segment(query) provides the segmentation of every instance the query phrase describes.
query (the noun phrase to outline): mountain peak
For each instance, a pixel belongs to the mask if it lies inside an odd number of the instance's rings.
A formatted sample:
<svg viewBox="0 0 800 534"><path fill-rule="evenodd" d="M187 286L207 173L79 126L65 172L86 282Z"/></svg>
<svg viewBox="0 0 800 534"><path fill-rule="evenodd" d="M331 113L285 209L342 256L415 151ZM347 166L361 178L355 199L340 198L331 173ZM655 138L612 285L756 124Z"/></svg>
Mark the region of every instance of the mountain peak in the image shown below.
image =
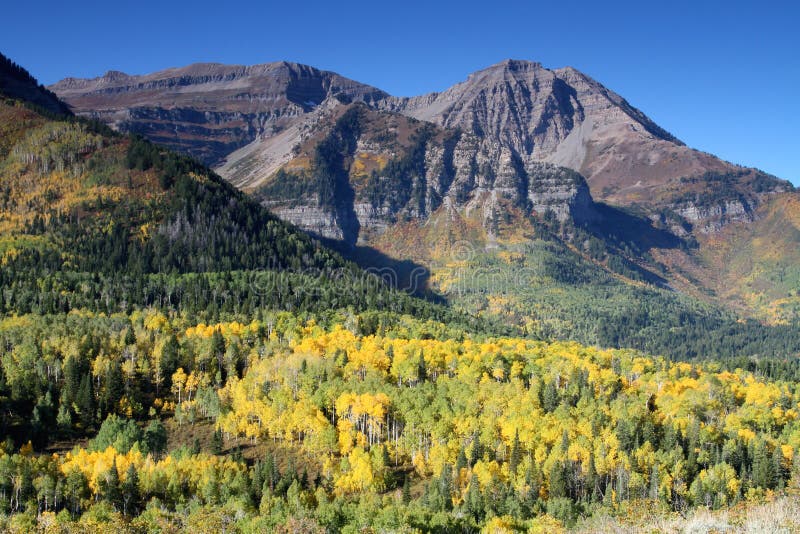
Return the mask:
<svg viewBox="0 0 800 534"><path fill-rule="evenodd" d="M531 73L535 75L545 72L551 72L539 62L509 58L474 72L468 76L467 83L473 82L484 83L486 79L504 78L510 77L514 78Z"/></svg>
<svg viewBox="0 0 800 534"><path fill-rule="evenodd" d="M511 71L534 70L545 69L540 62L521 59L515 59L509 58L490 66L484 70L501 69Z"/></svg>
<svg viewBox="0 0 800 534"><path fill-rule="evenodd" d="M103 76L91 79L65 79L50 87L81 113L87 113L109 123L120 131L144 134L151 140L195 157L207 164L218 165L233 151L261 137L268 137L287 128L295 121L332 96L345 101L374 101L388 97L386 93L368 85L311 66L285 61L246 66L211 63L196 63L182 67L167 69L143 75L130 75L117 71L109 71Z"/></svg>
<svg viewBox="0 0 800 534"><path fill-rule="evenodd" d="M109 70L101 77L110 81L114 81L130 77L129 75L121 71L115 70Z"/></svg>
<svg viewBox="0 0 800 534"><path fill-rule="evenodd" d="M662 192L680 188L681 180L708 172L725 173L734 172L728 163L690 149L615 92L572 66L550 69L536 61L508 58L469 75L465 80L442 92L407 98L393 97L378 89L311 66L285 61L248 66L199 63L138 76L112 71L92 80L68 79L50 87L76 111L102 119L120 130L141 133L154 141L192 155L209 164L227 168L243 154L237 150L272 137L285 155L303 135L301 126L319 119L321 103L333 97L342 102L363 102L378 110L396 112L450 129L466 132L510 150L522 162L549 162L575 170L585 176L597 198L622 204L662 198Z"/></svg>

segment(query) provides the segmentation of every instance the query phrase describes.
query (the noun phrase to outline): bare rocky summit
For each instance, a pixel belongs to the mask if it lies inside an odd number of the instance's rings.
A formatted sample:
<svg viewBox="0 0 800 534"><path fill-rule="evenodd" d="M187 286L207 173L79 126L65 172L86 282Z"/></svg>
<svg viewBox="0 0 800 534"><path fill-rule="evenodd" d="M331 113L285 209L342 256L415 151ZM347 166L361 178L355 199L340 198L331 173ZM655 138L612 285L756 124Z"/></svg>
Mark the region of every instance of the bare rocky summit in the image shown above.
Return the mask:
<svg viewBox="0 0 800 534"><path fill-rule="evenodd" d="M101 77L90 79L67 78L49 87L79 114L95 117L124 132L139 133L153 141L194 156L210 165L219 165L233 151L259 138L270 138L310 112L328 98L335 97L345 100L356 99L371 102L388 96L381 91L330 72L288 62L277 62L251 66L234 66L211 63L201 63L140 76L111 71Z"/></svg>
<svg viewBox="0 0 800 534"><path fill-rule="evenodd" d="M706 174L736 174L748 179L760 173L752 170L742 173L741 168L689 147L659 126L619 95L588 76L570 67L550 70L535 62L507 60L470 75L466 80L442 92L409 98L389 98L379 101L379 106L438 124L446 128L458 128L495 141L509 148L524 161L544 161L572 169L585 176L595 197L619 205L642 204L650 207L670 205L676 192L681 193L681 179ZM732 211L723 209L707 215L719 217ZM784 191L788 184L775 182L775 191ZM692 211L700 220L706 212ZM749 211L744 204L738 208Z"/></svg>
<svg viewBox="0 0 800 534"><path fill-rule="evenodd" d="M50 87L79 114L95 116L122 131L139 133L154 141L198 157L239 187L254 189L267 182L276 171L293 159L292 150L304 141L326 113L341 103L360 101L377 110L398 113L435 124L444 129L472 134L486 144L487 150L515 159L523 167L534 162L545 162L572 169L585 177L594 198L619 205L637 205L657 211L667 207L703 231L711 231L733 220L750 218L765 196L792 188L787 182L763 179L766 175L752 169L744 169L688 147L618 95L590 77L570 67L552 70L530 61L507 60L477 72L444 92L412 97L397 97L333 73L283 61L248 67L202 63L137 77L113 71L92 80L66 79ZM726 184L734 197L709 207L707 200L719 192L696 183L689 188L695 197L687 198L687 180L700 177L736 176ZM757 195L746 185L754 181L762 183Z"/></svg>

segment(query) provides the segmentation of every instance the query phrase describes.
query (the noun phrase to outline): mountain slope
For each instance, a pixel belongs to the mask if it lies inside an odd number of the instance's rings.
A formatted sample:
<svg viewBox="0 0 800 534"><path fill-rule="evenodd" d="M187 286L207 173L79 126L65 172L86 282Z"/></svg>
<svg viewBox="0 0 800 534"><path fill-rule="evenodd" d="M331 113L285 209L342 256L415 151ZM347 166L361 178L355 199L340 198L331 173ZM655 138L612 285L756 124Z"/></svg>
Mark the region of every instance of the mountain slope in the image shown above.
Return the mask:
<svg viewBox="0 0 800 534"><path fill-rule="evenodd" d="M23 68L12 61L0 52L0 94L19 99L37 106L42 109L57 114L70 114L69 107L59 100L57 96L40 84Z"/></svg>
<svg viewBox="0 0 800 534"><path fill-rule="evenodd" d="M221 163L230 152L260 137L269 137L279 132L297 118L309 112L326 99L334 96L344 99L376 100L387 96L383 92L330 72L288 62L278 62L246 67L206 63L139 76L111 71L101 77L89 80L68 78L50 87L77 112L103 120L123 132L139 133L156 142L172 149L184 152L212 165Z"/></svg>
<svg viewBox="0 0 800 534"><path fill-rule="evenodd" d="M738 175L743 180L759 179L765 186L760 193L789 190L792 186L752 169L744 169L687 147L618 95L586 75L570 67L550 71L537 63L515 60L507 60L470 75L468 79L443 92L410 98L390 98L379 102L381 106L447 127L465 129L510 148L523 160L547 161L573 169L585 176L595 198L618 205L640 204L650 208L659 208L673 204L693 223L704 223L708 217L701 213L688 213L690 209L678 203L684 190L683 179L703 176ZM745 203L739 207L749 213L752 206Z"/></svg>
<svg viewBox="0 0 800 534"><path fill-rule="evenodd" d="M597 345L633 347L678 358L730 354L773 355L800 350L795 326L786 324L774 329L752 322L738 323L736 316L709 302L718 302L692 281L681 287L686 295L674 291L671 286L691 275L670 268L671 258L696 260L692 243L654 225L650 219L593 202L582 176L568 169L535 162L522 166L507 149L505 158L491 152L498 147L472 134L443 129L396 114L375 111L362 103L332 106L307 132L306 139L295 148L291 159L251 194L280 216L319 236L347 245L344 250L351 257L398 286L418 291L420 282L460 311L516 325L535 337L573 339Z"/></svg>
<svg viewBox="0 0 800 534"><path fill-rule="evenodd" d="M201 164L158 147L138 137L122 137L99 125L70 117L52 118L26 106L25 102L0 95L0 250L2 299L0 309L4 313L56 313L82 308L112 313L150 306L211 318L221 313L248 313L255 309L282 309L320 311L342 308L413 313L457 322L461 320L446 309L392 290L380 281L268 211ZM467 323L480 330L478 322L462 317Z"/></svg>
<svg viewBox="0 0 800 534"><path fill-rule="evenodd" d="M522 216L551 211L560 220L588 221L596 218L591 197L583 178L571 171L533 162L525 166L508 151L486 142L475 135L446 130L397 114L375 111L361 103L331 105L315 124L306 128L306 140L295 146L289 161L253 191L254 195L283 218L324 237L342 240L351 245L369 243L399 222L415 220L423 223L438 213L462 214L490 234L496 233L497 217L515 210Z"/></svg>

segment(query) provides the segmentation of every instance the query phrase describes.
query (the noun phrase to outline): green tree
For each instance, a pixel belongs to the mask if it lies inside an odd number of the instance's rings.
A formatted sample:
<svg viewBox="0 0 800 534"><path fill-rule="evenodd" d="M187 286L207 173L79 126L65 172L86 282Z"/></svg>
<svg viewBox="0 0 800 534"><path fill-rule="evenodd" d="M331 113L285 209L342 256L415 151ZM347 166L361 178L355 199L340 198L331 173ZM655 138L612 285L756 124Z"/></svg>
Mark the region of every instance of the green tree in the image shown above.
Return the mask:
<svg viewBox="0 0 800 534"><path fill-rule="evenodd" d="M474 467L478 460L482 459L483 452L482 447L479 436L475 435L473 439L470 455L470 467Z"/></svg>
<svg viewBox="0 0 800 534"><path fill-rule="evenodd" d="M117 510L121 510L123 506L122 495L120 489L120 478L115 459L112 464L111 468L99 479L99 492L102 499L109 503Z"/></svg>
<svg viewBox="0 0 800 534"><path fill-rule="evenodd" d="M121 418L114 414L110 414L102 424L96 436L90 443L89 449L101 451L111 447L121 453L127 453L135 444L143 441L143 433L137 424L132 420ZM145 445L144 449L148 449Z"/></svg>
<svg viewBox="0 0 800 534"><path fill-rule="evenodd" d="M753 443L752 460L752 474L751 476L754 486L766 489L772 489L775 485L775 465L773 457L768 453L766 444L763 440L759 439Z"/></svg>
<svg viewBox="0 0 800 534"><path fill-rule="evenodd" d="M469 514L477 520L479 520L483 515L484 507L483 497L477 477L474 473L471 477L464 503L466 509Z"/></svg>
<svg viewBox="0 0 800 534"><path fill-rule="evenodd" d="M566 467L562 461L553 462L549 475L549 490L548 495L550 499L556 498L567 497L568 485Z"/></svg>
<svg viewBox="0 0 800 534"><path fill-rule="evenodd" d="M94 425L95 419L95 403L93 385L91 375L87 373L83 375L77 394L76 404L78 408L81 423L82 423L84 430L90 429Z"/></svg>
<svg viewBox="0 0 800 534"><path fill-rule="evenodd" d="M159 456L165 452L167 444L167 432L165 427L159 419L153 419L148 424L144 432L144 441L146 444L148 451L157 456Z"/></svg>
<svg viewBox="0 0 800 534"><path fill-rule="evenodd" d="M404 478L402 489L402 500L403 504L408 505L411 501L411 497L410 478L407 473Z"/></svg>
<svg viewBox="0 0 800 534"><path fill-rule="evenodd" d="M518 429L515 433L514 441L513 441L511 453L509 459L509 472L512 479L516 474L519 465L521 461L522 451L521 445L519 437L519 433Z"/></svg>
<svg viewBox="0 0 800 534"><path fill-rule="evenodd" d="M139 479L137 470L132 462L126 472L126 477L121 486L121 495L124 515L137 515L140 503Z"/></svg>
<svg viewBox="0 0 800 534"><path fill-rule="evenodd" d="M212 453L218 455L222 453L224 444L223 438L223 434L221 429L216 429L212 436L212 443L211 447Z"/></svg>

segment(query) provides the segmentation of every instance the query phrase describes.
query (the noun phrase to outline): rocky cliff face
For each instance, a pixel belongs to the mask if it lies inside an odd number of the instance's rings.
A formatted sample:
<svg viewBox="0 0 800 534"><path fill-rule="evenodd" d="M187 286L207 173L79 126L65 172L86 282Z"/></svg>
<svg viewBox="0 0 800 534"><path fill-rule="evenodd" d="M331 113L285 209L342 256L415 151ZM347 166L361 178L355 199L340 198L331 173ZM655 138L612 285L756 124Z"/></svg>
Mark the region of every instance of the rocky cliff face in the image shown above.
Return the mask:
<svg viewBox="0 0 800 534"><path fill-rule="evenodd" d="M523 157L541 160L551 157L572 132L588 121L597 125L623 124L634 125L655 138L679 144L678 140L660 128L619 96L572 68L549 70L534 62L514 60L507 60L470 75L466 81L457 84L444 92L409 98L389 98L379 101L379 106L448 127L462 128L481 136L496 140L511 148Z"/></svg>
<svg viewBox="0 0 800 534"><path fill-rule="evenodd" d="M664 199L666 208L683 218L695 233L715 234L731 223L751 223L759 217L759 208L776 196L793 190L791 184L776 179L757 170L741 168L724 173L708 172L697 178L682 178L680 189Z"/></svg>
<svg viewBox="0 0 800 534"><path fill-rule="evenodd" d="M516 206L520 213L543 216L549 211L558 219L588 222L598 218L586 181L576 172L547 163L533 162L526 164L509 148L470 133L453 132L395 114L373 110L362 104L338 106L315 130L306 132L305 139L295 150L295 156L254 193L271 209L285 219L311 232L351 244L368 243L394 224L408 220L424 221L440 210L455 210L471 217L488 232L494 231L495 221L508 206ZM340 177L347 183L327 187L318 177L328 171ZM334 194L338 187L346 187L352 194ZM321 146L334 146L335 150L322 152Z"/></svg>

